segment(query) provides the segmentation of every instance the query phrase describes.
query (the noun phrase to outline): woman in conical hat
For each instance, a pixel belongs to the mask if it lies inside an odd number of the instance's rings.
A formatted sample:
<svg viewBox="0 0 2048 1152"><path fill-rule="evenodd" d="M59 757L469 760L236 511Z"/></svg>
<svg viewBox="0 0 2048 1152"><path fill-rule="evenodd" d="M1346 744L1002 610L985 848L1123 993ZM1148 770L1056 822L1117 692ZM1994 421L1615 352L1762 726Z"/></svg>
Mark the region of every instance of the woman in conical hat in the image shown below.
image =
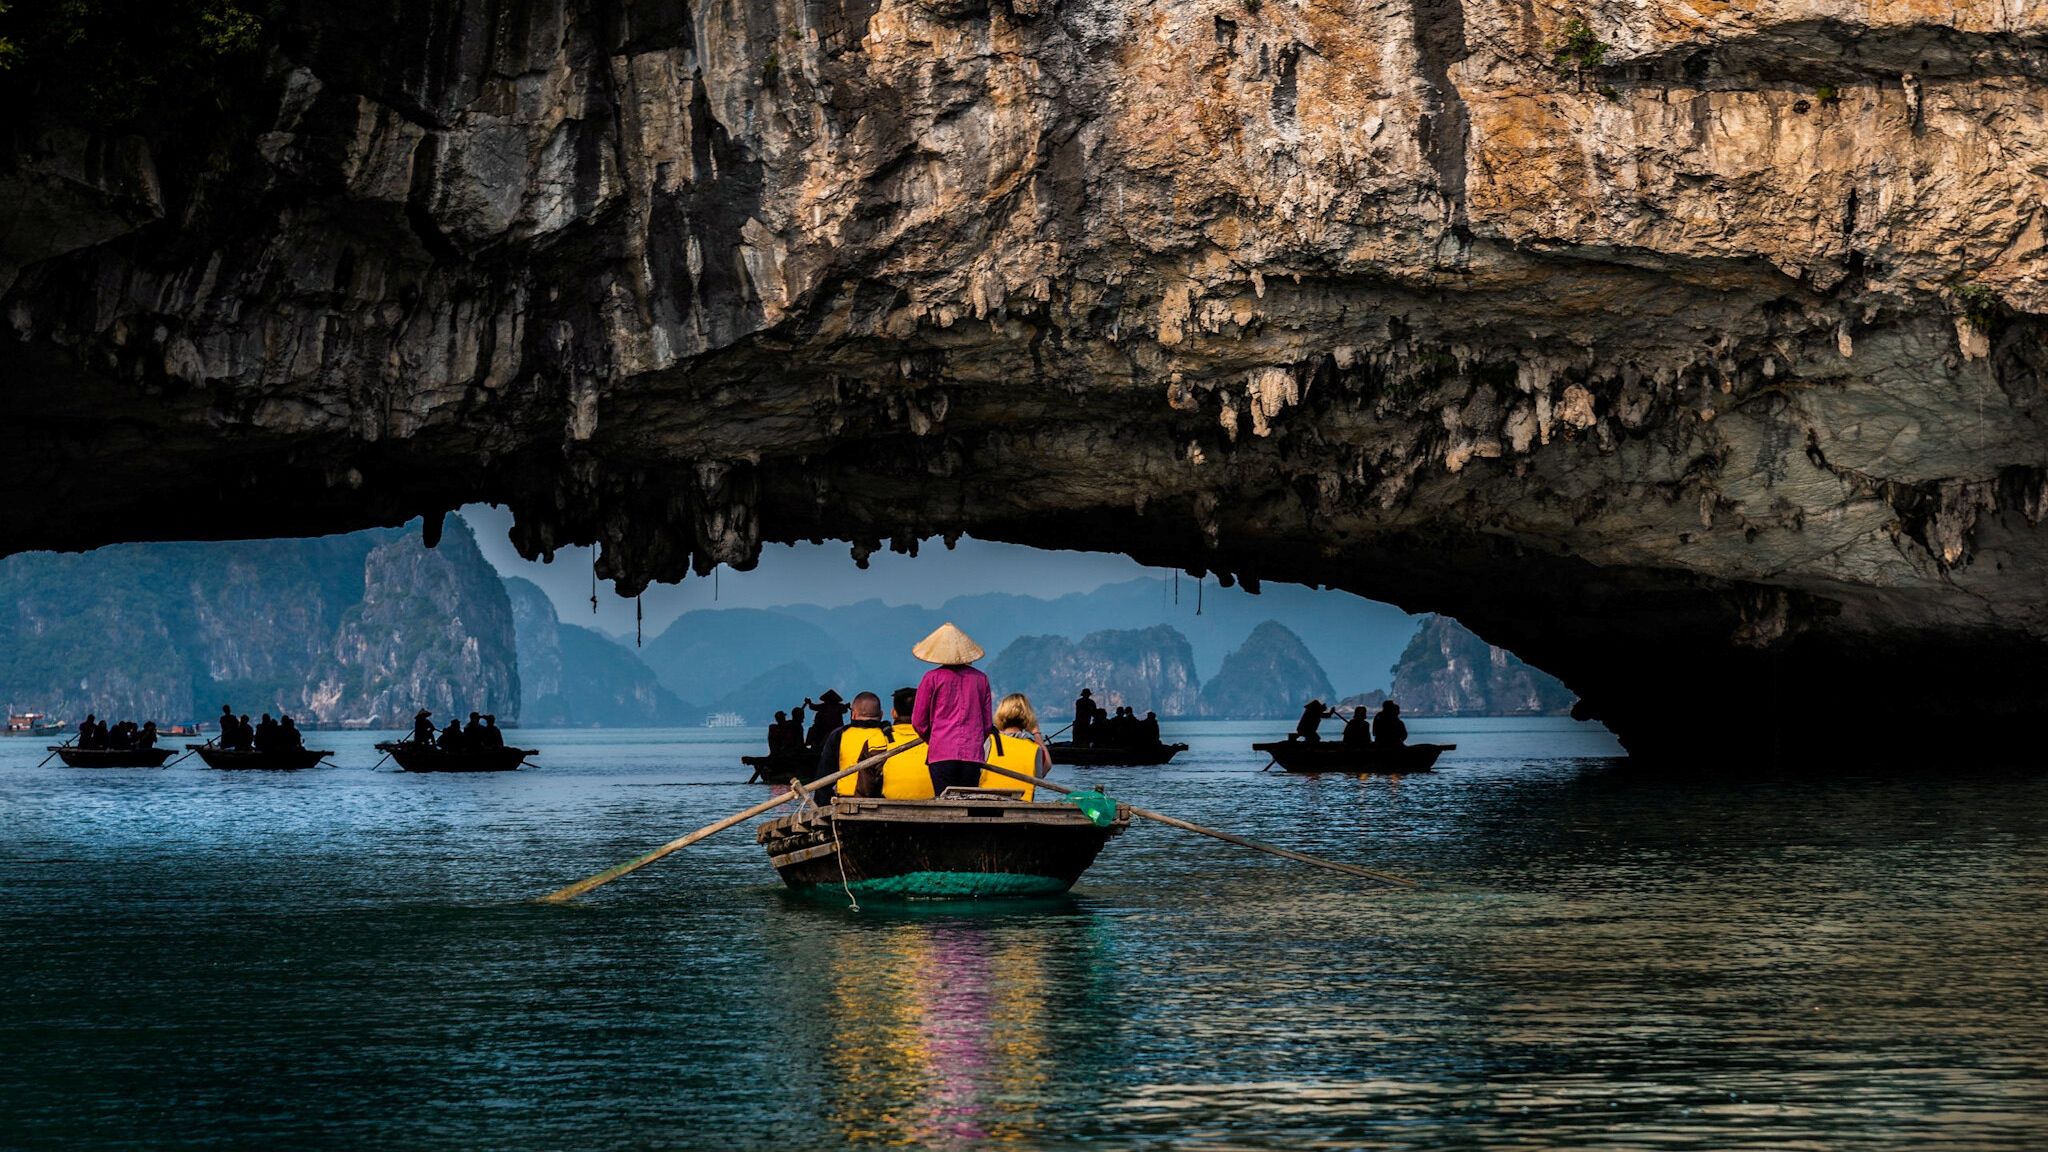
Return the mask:
<svg viewBox="0 0 2048 1152"><path fill-rule="evenodd" d="M938 666L926 673L918 685L911 719L913 729L926 740L934 795L941 795L948 786L973 787L979 783L987 735L993 728L993 696L987 676L970 665L986 654L982 648L949 621L912 647L915 658Z"/></svg>

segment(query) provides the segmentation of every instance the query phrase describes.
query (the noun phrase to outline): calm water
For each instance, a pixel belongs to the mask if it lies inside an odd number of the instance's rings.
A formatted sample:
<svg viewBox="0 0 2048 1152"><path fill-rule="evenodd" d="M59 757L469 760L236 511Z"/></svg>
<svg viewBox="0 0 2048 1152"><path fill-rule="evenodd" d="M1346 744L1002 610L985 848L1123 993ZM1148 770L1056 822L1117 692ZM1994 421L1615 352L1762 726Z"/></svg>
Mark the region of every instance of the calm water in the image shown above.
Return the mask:
<svg viewBox="0 0 2048 1152"><path fill-rule="evenodd" d="M2038 775L1651 778L1628 769L1604 734L1562 721L1416 721L1416 737L1459 742L1439 773L1394 782L1260 776L1250 737L1285 725L1186 725L1170 733L1196 745L1169 769L1083 770L1081 779L1177 814L1429 881L1424 891L1391 891L1146 825L1115 841L1068 901L1002 912L863 909L787 895L745 829L703 843L564 908L524 901L766 795L735 764L752 732L520 733L547 750L537 771L463 779L372 771L371 735L321 734L344 766L293 775L35 768L40 742L0 741L0 1146L155 1145L498 1148L1050 1144L1306 1147L2040 1148L2048 1139L2048 781Z"/></svg>

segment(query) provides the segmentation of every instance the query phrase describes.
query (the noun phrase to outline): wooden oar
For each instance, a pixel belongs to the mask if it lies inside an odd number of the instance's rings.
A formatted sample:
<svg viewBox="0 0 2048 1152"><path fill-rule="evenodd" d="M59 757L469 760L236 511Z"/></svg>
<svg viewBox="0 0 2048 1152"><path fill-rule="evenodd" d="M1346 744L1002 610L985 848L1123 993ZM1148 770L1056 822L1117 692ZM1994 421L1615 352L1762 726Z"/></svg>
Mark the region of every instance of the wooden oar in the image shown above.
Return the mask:
<svg viewBox="0 0 2048 1152"><path fill-rule="evenodd" d="M59 754L58 750L54 749L35 767L39 768L46 765L50 760L56 758ZM57 748L66 748L72 746L72 740L67 739L60 744Z"/></svg>
<svg viewBox="0 0 2048 1152"><path fill-rule="evenodd" d="M757 804L692 832L643 855L541 897L539 902L562 903L574 898L692 844L790 801L827 787L846 777L882 764L892 756L924 743L923 737L918 737L884 751L806 785L794 784L789 792Z"/></svg>
<svg viewBox="0 0 2048 1152"><path fill-rule="evenodd" d="M1241 837L1134 806L1127 806L1133 814L1165 825L1200 834L1244 847L1323 868L1399 886L1416 887L1415 881L1349 864L1316 857ZM1071 793L1077 790L1042 778L1032 777L990 764L983 764L985 770L1063 794Z"/></svg>

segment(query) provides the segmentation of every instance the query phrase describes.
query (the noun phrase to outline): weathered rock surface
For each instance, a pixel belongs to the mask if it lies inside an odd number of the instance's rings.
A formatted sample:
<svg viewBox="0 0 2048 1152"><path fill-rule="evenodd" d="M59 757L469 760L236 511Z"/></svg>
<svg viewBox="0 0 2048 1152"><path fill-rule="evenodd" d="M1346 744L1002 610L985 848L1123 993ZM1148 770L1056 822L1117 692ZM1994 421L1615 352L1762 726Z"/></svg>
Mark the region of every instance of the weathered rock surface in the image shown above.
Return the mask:
<svg viewBox="0 0 2048 1152"><path fill-rule="evenodd" d="M1744 5L1486 0L1246 4L1236 0L852 0L840 4L374 0L352 5L285 4L257 122L202 178L151 182L161 143L84 139L54 107L25 109L7 187L36 182L55 228L9 221L0 252L11 418L0 444L0 484L64 511L13 530L6 548L75 547L169 533L352 529L488 498L511 503L525 552L596 540L622 589L755 559L762 539L851 538L857 553L960 531L1264 579L1328 584L1459 619L1561 677L1638 752L1708 752L1685 719L1709 700L1741 695L1795 739L1893 741L1897 692L1988 735L2048 711L2047 350L2048 10L1992 0L1780 0ZM1599 47L1558 64L1574 16ZM225 529L168 513L237 510Z"/></svg>
<svg viewBox="0 0 2048 1152"><path fill-rule="evenodd" d="M1328 703L1336 699L1325 671L1295 633L1273 620L1260 624L1239 648L1226 657L1219 672L1201 689L1201 714L1210 718L1294 720L1308 701L1316 698Z"/></svg>
<svg viewBox="0 0 2048 1152"><path fill-rule="evenodd" d="M1193 716L1199 712L1200 690L1192 648L1185 636L1170 626L1160 625L1142 629L1097 631L1075 641L1056 635L1023 636L1006 646L987 669L996 693L1022 692L1032 700L1045 732L1051 733L1072 719L1072 704L1083 687L1090 688L1097 703L1112 713L1119 707L1132 707L1140 716L1149 711L1164 717Z"/></svg>
<svg viewBox="0 0 2048 1152"><path fill-rule="evenodd" d="M1575 701L1571 691L1555 678L1530 666L1506 650L1489 645L1454 620L1432 614L1415 635L1392 672L1392 697L1410 715L1568 715Z"/></svg>

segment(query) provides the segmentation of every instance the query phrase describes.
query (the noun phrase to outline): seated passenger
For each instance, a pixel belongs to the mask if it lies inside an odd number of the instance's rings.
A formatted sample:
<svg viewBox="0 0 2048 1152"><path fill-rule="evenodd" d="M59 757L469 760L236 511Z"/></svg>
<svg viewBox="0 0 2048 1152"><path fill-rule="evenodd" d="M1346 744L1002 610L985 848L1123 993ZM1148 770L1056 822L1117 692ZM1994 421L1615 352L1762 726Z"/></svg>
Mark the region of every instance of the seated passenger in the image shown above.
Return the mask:
<svg viewBox="0 0 2048 1152"><path fill-rule="evenodd" d="M440 733L435 744L442 752L459 753L465 749L465 735L459 720L451 720L447 727Z"/></svg>
<svg viewBox="0 0 2048 1152"><path fill-rule="evenodd" d="M780 754L786 747L787 714L783 711L777 711L767 732L768 754L772 757Z"/></svg>
<svg viewBox="0 0 2048 1152"><path fill-rule="evenodd" d="M480 746L487 749L501 749L505 747L504 739L501 731L497 726L494 714L485 714L482 718L485 725L478 737Z"/></svg>
<svg viewBox="0 0 2048 1152"><path fill-rule="evenodd" d="M880 698L872 692L860 692L852 699L850 720L824 736L816 775L820 777L848 768L890 744L889 726L882 721ZM839 779L833 786L839 795L875 797L882 795L882 772L878 769L869 769L857 774Z"/></svg>
<svg viewBox="0 0 2048 1152"><path fill-rule="evenodd" d="M304 741L292 717L287 714L281 718L277 735L278 747L280 751L294 752L304 750Z"/></svg>
<svg viewBox="0 0 2048 1152"><path fill-rule="evenodd" d="M1036 777L1046 776L1051 768L1050 754L1029 699L1022 694L1013 693L1004 697L995 710L995 733L988 738L987 763L1014 772ZM1036 790L1031 784L1000 773L984 771L979 782L981 788L1023 792L1023 800L1030 801Z"/></svg>
<svg viewBox="0 0 2048 1152"><path fill-rule="evenodd" d="M158 736L158 730L154 721L146 721L135 737L135 747L145 750L154 749Z"/></svg>
<svg viewBox="0 0 2048 1152"><path fill-rule="evenodd" d="M1153 747L1162 744L1159 722L1155 711L1148 711L1145 718L1140 722L1139 737L1139 746L1144 747Z"/></svg>
<svg viewBox="0 0 2048 1152"><path fill-rule="evenodd" d="M1390 700L1384 703L1373 724L1375 742L1383 751L1403 747L1407 736L1406 726L1399 716L1400 710L1398 704Z"/></svg>
<svg viewBox="0 0 2048 1152"><path fill-rule="evenodd" d="M881 796L888 799L927 800L934 797L926 744L920 743L890 757L883 765ZM885 731L889 748L897 748L918 738L910 723L917 691L913 686L897 689L892 695L891 720Z"/></svg>
<svg viewBox="0 0 2048 1152"><path fill-rule="evenodd" d="M1369 749L1372 745L1371 718L1364 706L1355 707L1350 717L1346 718L1342 733L1342 742L1348 748L1355 750Z"/></svg>

